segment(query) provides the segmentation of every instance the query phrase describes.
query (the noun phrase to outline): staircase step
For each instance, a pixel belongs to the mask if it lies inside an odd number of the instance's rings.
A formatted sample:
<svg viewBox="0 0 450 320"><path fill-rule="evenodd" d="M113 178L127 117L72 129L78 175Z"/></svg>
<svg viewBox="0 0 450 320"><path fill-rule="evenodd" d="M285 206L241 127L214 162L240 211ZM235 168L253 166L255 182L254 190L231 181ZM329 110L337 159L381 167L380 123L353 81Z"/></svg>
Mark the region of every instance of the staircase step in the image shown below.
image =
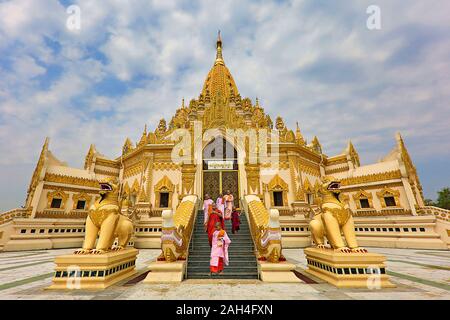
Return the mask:
<svg viewBox="0 0 450 320"><path fill-rule="evenodd" d="M258 274L256 273L247 273L243 272L230 274L231 273L227 273L221 274L222 275L216 274L211 276L209 272L189 272L188 270L188 278L191 279L258 279Z"/></svg>
<svg viewBox="0 0 450 320"><path fill-rule="evenodd" d="M239 232L234 234L231 231L231 221L225 221L225 227L231 240L231 244L229 248L229 253L230 265L224 267L224 274L211 276L209 270L210 255L211 249L209 245L207 234L204 229L204 216L202 211L200 210L196 219L191 242L190 247L187 268L187 277L190 279L258 279L258 272L254 246L249 227L248 222L245 216L241 215L241 223Z"/></svg>
<svg viewBox="0 0 450 320"><path fill-rule="evenodd" d="M255 262L250 262L246 261L242 262L237 262L233 260L232 260L230 266L224 268L226 269L225 270L243 271L248 269L250 271L254 271L257 267L257 263ZM209 259L208 261L198 260L200 261L193 262L189 262L188 265L189 270L193 271L198 270L209 270ZM234 267L230 267L232 265Z"/></svg>

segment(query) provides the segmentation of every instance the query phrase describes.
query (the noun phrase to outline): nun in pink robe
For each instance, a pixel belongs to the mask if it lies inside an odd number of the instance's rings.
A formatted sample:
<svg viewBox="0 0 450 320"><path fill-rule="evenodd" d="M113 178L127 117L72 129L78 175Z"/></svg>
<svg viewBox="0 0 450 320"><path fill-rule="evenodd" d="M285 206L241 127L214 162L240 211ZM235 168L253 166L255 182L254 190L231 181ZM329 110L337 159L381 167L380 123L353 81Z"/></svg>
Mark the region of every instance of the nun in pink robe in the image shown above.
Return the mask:
<svg viewBox="0 0 450 320"><path fill-rule="evenodd" d="M223 214L225 211L225 204L222 194L220 194L216 201L216 203L217 209L219 209Z"/></svg>
<svg viewBox="0 0 450 320"><path fill-rule="evenodd" d="M209 209L212 205L214 202L207 193L205 196L205 199L203 203L204 221L205 226L207 222L208 221Z"/></svg>
<svg viewBox="0 0 450 320"><path fill-rule="evenodd" d="M212 242L211 254L210 265L210 274L217 273L222 273L225 265L227 266L229 263L228 252L228 248L231 242L225 230L221 229L220 224L217 224L217 228L213 235Z"/></svg>

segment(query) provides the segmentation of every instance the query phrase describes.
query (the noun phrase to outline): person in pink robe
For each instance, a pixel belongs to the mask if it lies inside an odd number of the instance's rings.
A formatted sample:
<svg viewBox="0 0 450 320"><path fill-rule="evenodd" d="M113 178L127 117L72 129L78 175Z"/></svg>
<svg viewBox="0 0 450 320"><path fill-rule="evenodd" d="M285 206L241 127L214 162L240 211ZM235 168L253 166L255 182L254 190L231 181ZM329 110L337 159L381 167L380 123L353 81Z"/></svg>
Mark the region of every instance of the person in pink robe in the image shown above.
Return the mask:
<svg viewBox="0 0 450 320"><path fill-rule="evenodd" d="M210 198L209 194L205 194L205 199L203 203L204 220L205 226L207 222L208 221L209 209L211 205L215 202Z"/></svg>
<svg viewBox="0 0 450 320"><path fill-rule="evenodd" d="M222 194L219 194L219 196L216 201L216 205L218 210L219 210L223 213L224 213L225 207L223 196Z"/></svg>
<svg viewBox="0 0 450 320"><path fill-rule="evenodd" d="M231 193L230 190L227 190L226 195L222 198L224 198L224 207L225 205L224 216L225 220L230 220L232 214L234 202L234 197Z"/></svg>
<svg viewBox="0 0 450 320"><path fill-rule="evenodd" d="M226 232L222 228L219 222L215 224L216 230L213 235L211 251L210 268L210 275L215 274L223 274L224 264L226 267L229 263L228 248L231 242Z"/></svg>

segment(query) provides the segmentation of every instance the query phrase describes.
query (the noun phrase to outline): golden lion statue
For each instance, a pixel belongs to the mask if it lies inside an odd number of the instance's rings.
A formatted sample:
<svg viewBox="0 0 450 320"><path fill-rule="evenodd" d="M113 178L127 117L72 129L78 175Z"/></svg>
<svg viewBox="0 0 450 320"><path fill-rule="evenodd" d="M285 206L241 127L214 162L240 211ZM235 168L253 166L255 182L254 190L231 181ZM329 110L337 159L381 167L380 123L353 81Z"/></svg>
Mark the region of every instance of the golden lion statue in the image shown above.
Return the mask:
<svg viewBox="0 0 450 320"><path fill-rule="evenodd" d="M331 177L324 177L319 191L322 196L321 213L317 214L310 223L310 228L312 236L317 248L327 248L324 244L324 237L327 238L333 249L339 252L349 253L350 252L359 252L364 253L368 250L358 247L354 227L354 222L350 210L339 200L340 188L340 181ZM345 244L340 233L343 233L347 246Z"/></svg>
<svg viewBox="0 0 450 320"><path fill-rule="evenodd" d="M99 181L100 187L100 198L93 204L89 210L88 216L86 220L85 237L83 248L75 251L74 254L100 254L112 250L118 251L125 248L131 236L133 229L133 224L131 220L120 213L118 198L118 184L115 178ZM116 236L118 239L118 246L112 248ZM96 246L97 235L99 236Z"/></svg>

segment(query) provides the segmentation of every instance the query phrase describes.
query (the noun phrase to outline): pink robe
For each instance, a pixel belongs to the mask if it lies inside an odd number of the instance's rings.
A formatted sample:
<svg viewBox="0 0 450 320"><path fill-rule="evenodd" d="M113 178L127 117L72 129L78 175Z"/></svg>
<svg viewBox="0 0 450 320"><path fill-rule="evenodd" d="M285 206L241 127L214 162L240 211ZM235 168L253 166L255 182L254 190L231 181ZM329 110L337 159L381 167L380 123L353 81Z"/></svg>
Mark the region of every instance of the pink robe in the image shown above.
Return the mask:
<svg viewBox="0 0 450 320"><path fill-rule="evenodd" d="M216 268L219 264L219 258L223 258L224 265L228 265L229 263L228 252L228 248L231 242L226 232L222 240L218 240L218 235L219 231L216 230L213 235L211 253L210 266L215 266ZM223 246L218 246L219 241L223 241Z"/></svg>
<svg viewBox="0 0 450 320"><path fill-rule="evenodd" d="M217 209L219 209L223 214L225 210L225 208L224 201L222 197L218 197L220 198L217 198L216 203Z"/></svg>
<svg viewBox="0 0 450 320"><path fill-rule="evenodd" d="M225 207L224 216L225 220L230 220L231 218L232 211L234 202L234 198L233 195L229 194L231 195L225 195L224 197L225 203Z"/></svg>
<svg viewBox="0 0 450 320"><path fill-rule="evenodd" d="M207 199L209 200L204 200L203 206L204 216L204 222L206 223L208 221L209 207L214 203L212 199Z"/></svg>

